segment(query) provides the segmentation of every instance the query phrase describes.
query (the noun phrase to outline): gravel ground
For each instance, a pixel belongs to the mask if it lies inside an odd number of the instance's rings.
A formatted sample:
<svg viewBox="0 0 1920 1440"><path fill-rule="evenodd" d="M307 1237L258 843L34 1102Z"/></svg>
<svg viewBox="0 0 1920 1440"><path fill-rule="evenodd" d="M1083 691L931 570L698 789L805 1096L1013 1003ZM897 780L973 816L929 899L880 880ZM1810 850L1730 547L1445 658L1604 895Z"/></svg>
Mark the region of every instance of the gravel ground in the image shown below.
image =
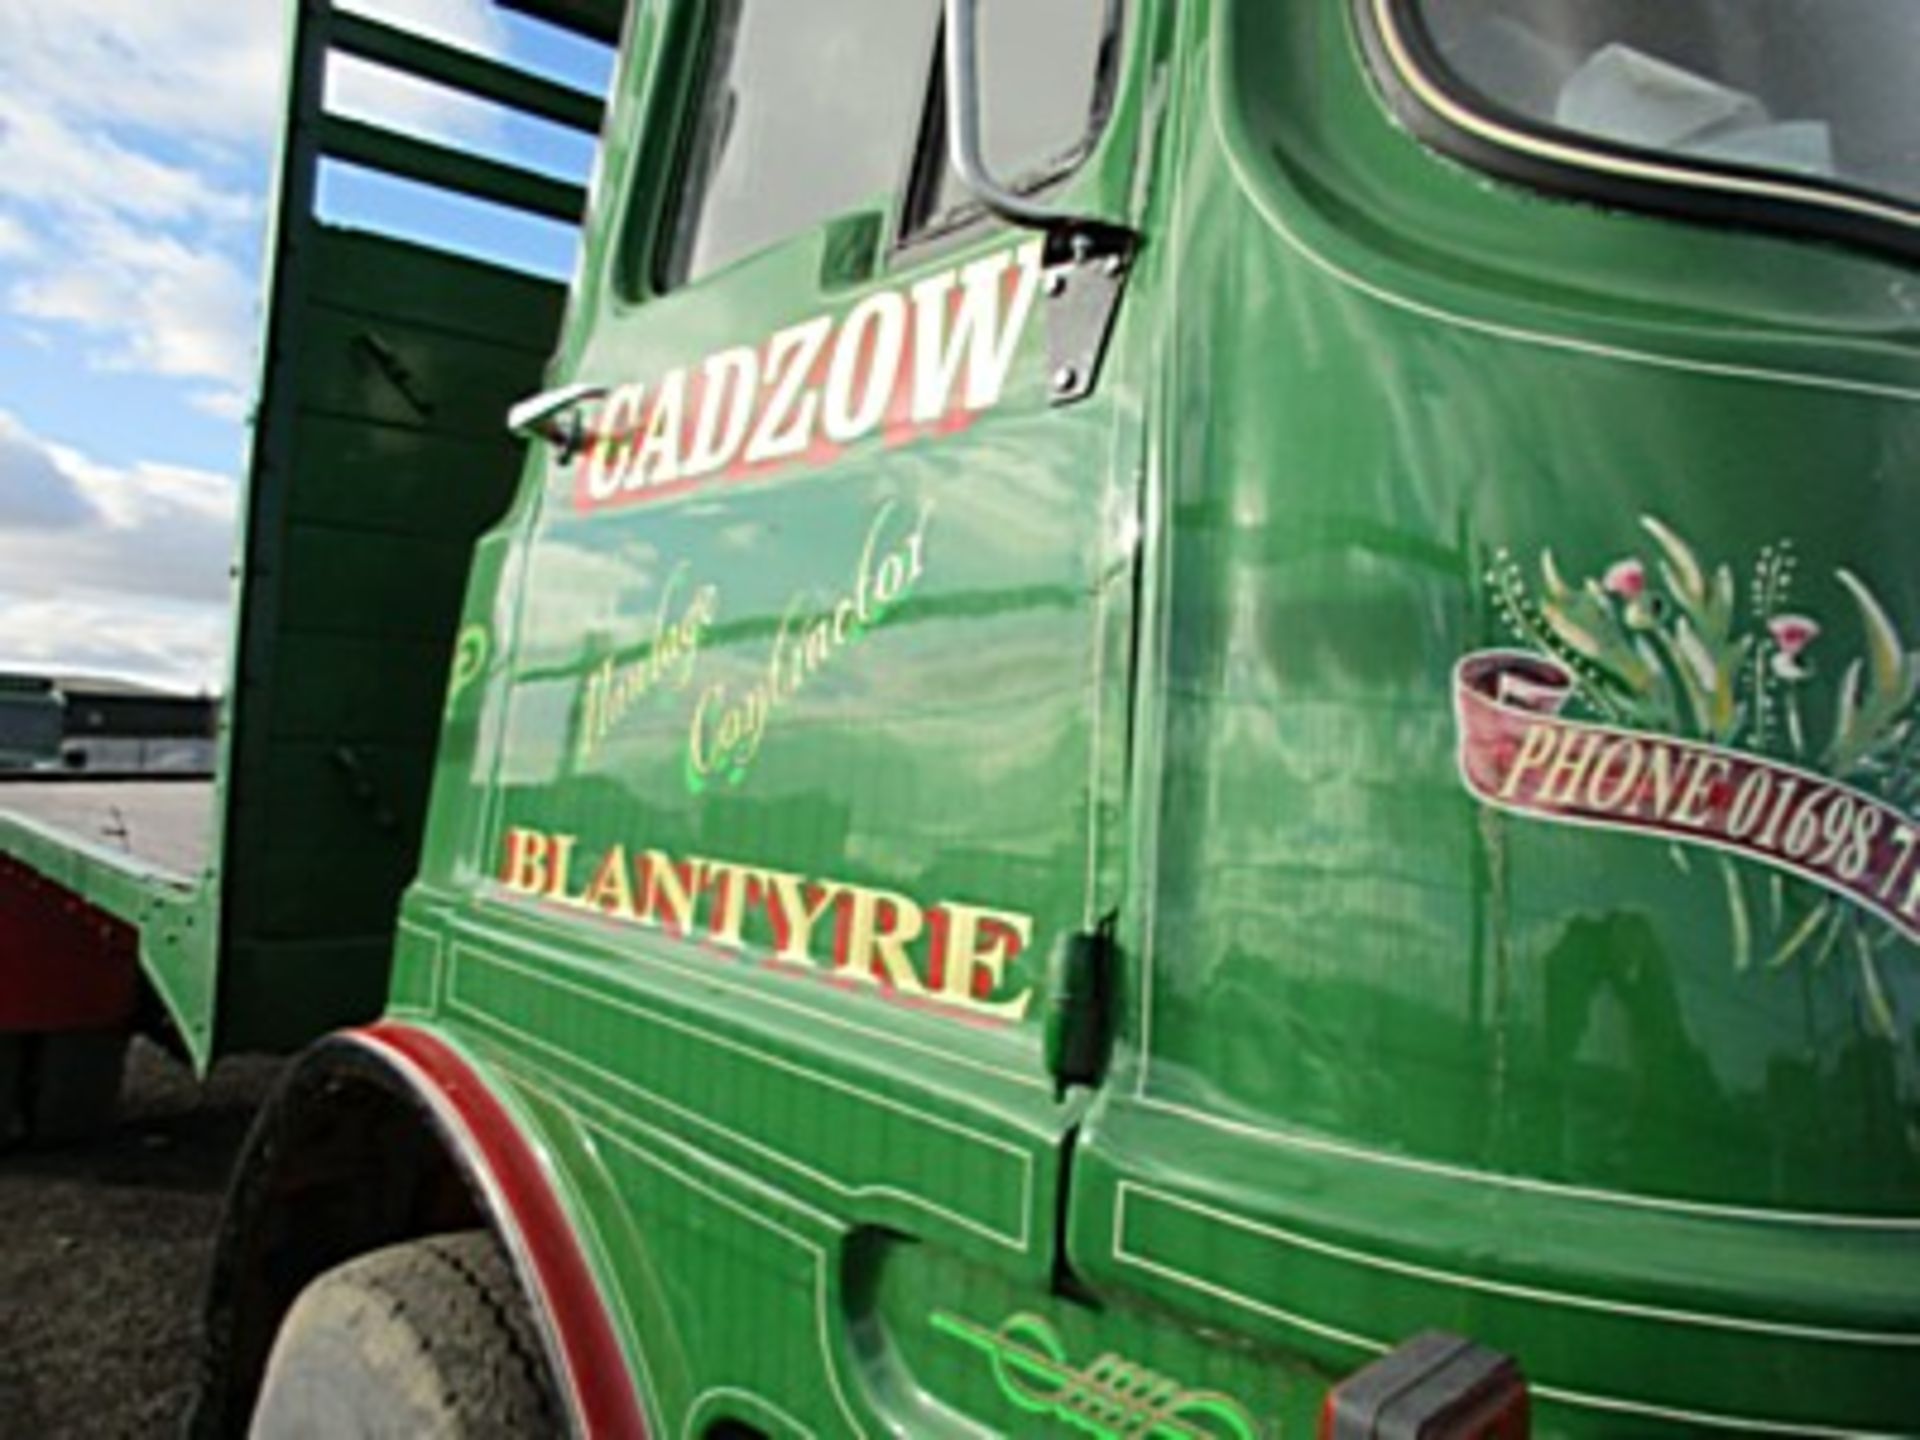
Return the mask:
<svg viewBox="0 0 1920 1440"><path fill-rule="evenodd" d="M243 1059L222 1063L204 1087L157 1049L139 1041L130 1058L119 1123L112 1135L85 1146L57 1151L0 1153L0 1429L5 1440L177 1435L188 1402L200 1293L230 1167L255 1111L281 1067L276 1060Z"/></svg>

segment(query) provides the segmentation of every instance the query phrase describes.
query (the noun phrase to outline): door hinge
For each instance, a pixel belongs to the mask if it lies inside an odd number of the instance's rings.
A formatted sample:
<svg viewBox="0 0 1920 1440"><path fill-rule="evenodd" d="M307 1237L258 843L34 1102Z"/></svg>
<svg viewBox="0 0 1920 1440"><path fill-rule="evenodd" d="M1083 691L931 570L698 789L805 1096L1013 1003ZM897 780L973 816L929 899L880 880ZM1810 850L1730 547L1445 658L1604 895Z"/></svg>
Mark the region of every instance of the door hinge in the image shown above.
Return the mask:
<svg viewBox="0 0 1920 1440"><path fill-rule="evenodd" d="M1139 246L1139 236L1124 227L1088 224L1075 225L1048 236L1042 271L1042 291L1046 304L1051 404L1059 407L1088 397L1096 388L1124 292Z"/></svg>
<svg viewBox="0 0 1920 1440"><path fill-rule="evenodd" d="M1105 1068L1111 1043L1115 944L1109 934L1102 930L1065 933L1055 943L1048 957L1044 1048L1047 1067L1061 1097L1069 1086L1096 1084Z"/></svg>

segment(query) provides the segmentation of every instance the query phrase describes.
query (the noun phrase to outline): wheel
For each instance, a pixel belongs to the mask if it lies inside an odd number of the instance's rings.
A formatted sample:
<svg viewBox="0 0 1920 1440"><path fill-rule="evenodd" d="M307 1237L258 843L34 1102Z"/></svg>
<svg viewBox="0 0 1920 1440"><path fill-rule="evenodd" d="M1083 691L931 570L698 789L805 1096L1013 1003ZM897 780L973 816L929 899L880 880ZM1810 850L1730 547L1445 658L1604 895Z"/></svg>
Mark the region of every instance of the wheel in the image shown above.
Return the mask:
<svg viewBox="0 0 1920 1440"><path fill-rule="evenodd" d="M323 1274L302 1291L279 1328L250 1430L255 1440L398 1440L429 1435L455 1440L503 1440L562 1434L561 1414L536 1335L508 1262L492 1236L476 1230L401 1244L354 1259Z"/></svg>
<svg viewBox="0 0 1920 1440"><path fill-rule="evenodd" d="M34 1143L59 1144L91 1139L110 1128L115 1115L131 1036L126 1031L106 1031L50 1033L26 1038L27 1055L21 1106L28 1136Z"/></svg>

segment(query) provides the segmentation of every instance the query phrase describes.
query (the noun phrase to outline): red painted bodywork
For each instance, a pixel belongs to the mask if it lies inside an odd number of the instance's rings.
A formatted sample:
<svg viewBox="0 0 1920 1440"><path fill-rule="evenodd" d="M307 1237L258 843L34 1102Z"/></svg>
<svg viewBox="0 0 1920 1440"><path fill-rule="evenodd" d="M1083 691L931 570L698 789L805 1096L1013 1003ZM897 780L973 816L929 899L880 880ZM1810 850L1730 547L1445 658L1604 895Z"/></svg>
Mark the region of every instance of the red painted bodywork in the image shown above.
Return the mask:
<svg viewBox="0 0 1920 1440"><path fill-rule="evenodd" d="M461 1055L433 1035L406 1025L385 1022L349 1033L408 1077L432 1103L464 1154L465 1162L487 1190L506 1238L536 1292L534 1297L552 1336L579 1431L586 1436L644 1440L648 1432L626 1361L595 1279L576 1240L574 1222L564 1210L527 1135Z"/></svg>
<svg viewBox="0 0 1920 1440"><path fill-rule="evenodd" d="M136 931L10 858L0 855L0 1033L45 1032L123 1027L131 1021L138 993L138 945Z"/></svg>

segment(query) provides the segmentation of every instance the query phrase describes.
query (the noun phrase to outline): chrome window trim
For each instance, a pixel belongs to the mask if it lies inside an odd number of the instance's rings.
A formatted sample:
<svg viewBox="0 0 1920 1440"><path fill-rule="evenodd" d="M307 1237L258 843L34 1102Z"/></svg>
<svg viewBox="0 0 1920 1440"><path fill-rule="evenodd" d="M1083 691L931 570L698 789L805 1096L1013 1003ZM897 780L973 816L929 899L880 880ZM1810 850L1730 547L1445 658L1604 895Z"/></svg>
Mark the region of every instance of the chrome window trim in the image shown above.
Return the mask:
<svg viewBox="0 0 1920 1440"><path fill-rule="evenodd" d="M1364 47L1397 112L1421 140L1476 167L1555 193L1690 219L1739 224L1865 246L1920 260L1920 206L1908 206L1847 185L1800 181L1755 168L1704 161L1689 163L1520 119L1451 77L1407 13L1416 0L1356 0Z"/></svg>

